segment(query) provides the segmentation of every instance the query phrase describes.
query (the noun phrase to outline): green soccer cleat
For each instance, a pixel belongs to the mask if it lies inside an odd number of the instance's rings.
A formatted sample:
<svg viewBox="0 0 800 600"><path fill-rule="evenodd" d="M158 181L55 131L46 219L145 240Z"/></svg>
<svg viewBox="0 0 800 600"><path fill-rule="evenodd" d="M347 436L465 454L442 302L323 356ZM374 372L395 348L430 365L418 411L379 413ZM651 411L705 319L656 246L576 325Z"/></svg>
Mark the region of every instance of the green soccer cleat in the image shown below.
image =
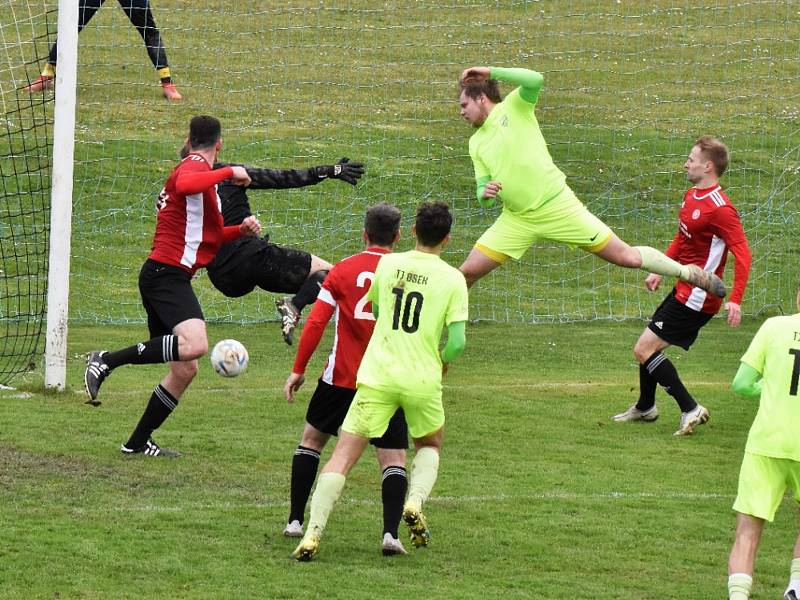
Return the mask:
<svg viewBox="0 0 800 600"><path fill-rule="evenodd" d="M403 518L409 529L411 544L416 548L428 546L430 542L430 532L425 518L421 511L413 507L406 505L403 511Z"/></svg>
<svg viewBox="0 0 800 600"><path fill-rule="evenodd" d="M311 561L313 557L317 554L320 544L320 536L315 534L307 534L290 556L297 561L306 562Z"/></svg>

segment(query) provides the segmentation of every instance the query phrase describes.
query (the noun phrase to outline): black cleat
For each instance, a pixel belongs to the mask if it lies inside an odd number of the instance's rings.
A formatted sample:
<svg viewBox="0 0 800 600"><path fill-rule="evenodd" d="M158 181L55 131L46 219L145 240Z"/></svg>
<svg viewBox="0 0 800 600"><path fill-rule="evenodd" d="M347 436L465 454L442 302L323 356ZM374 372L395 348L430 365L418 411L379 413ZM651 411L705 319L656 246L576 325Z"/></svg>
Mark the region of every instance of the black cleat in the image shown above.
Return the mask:
<svg viewBox="0 0 800 600"><path fill-rule="evenodd" d="M293 333L299 321L299 312L292 303L290 297L286 297L276 301L276 306L278 313L281 318L281 330L283 338L288 345L292 345L293 339Z"/></svg>
<svg viewBox="0 0 800 600"><path fill-rule="evenodd" d="M90 399L85 402L94 406L98 406L102 403L96 399L101 385L111 372L111 368L106 364L103 358L105 351L94 351L89 353L87 360L87 364L84 375L85 389Z"/></svg>
<svg viewBox="0 0 800 600"><path fill-rule="evenodd" d="M123 444L121 447L121 452L125 455L134 455L141 454L145 456L152 457L175 458L182 455L177 451L165 448L161 448L151 437L145 444L145 445L137 449L130 449Z"/></svg>

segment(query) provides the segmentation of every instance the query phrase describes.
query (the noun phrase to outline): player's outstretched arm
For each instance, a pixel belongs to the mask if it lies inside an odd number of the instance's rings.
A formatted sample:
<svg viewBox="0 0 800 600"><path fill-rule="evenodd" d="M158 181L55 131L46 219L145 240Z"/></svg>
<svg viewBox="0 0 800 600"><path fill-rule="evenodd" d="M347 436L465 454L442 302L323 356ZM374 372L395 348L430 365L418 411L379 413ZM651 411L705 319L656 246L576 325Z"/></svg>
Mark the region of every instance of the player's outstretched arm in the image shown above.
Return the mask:
<svg viewBox="0 0 800 600"><path fill-rule="evenodd" d="M543 84L544 78L539 72L523 68L514 68L490 67L490 78L511 83L520 87L520 96L532 105L536 103Z"/></svg>
<svg viewBox="0 0 800 600"><path fill-rule="evenodd" d="M732 383L732 389L735 393L746 396L758 396L761 394L762 382L762 374L757 370L746 363L742 362L736 374Z"/></svg>
<svg viewBox="0 0 800 600"><path fill-rule="evenodd" d="M339 159L334 165L324 165L301 169L281 169L257 168L248 166L244 167L251 180L248 189L283 189L296 188L314 185L328 178L342 180L354 186L364 173L364 164L356 162L351 163L347 157ZM214 167L228 166L223 163Z"/></svg>

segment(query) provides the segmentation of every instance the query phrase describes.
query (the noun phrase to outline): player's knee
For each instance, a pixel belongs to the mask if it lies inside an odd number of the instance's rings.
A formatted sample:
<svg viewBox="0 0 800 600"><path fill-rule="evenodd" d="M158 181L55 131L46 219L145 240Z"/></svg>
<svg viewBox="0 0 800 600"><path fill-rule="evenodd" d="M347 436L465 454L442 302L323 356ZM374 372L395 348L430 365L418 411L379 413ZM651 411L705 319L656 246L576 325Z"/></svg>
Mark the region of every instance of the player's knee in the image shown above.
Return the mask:
<svg viewBox="0 0 800 600"><path fill-rule="evenodd" d="M175 362L171 363L171 370L173 375L182 382L187 385L192 381L197 374L199 369L198 362L197 360L190 360L186 361Z"/></svg>
<svg viewBox="0 0 800 600"><path fill-rule="evenodd" d="M316 451L321 452L331 435L318 430L312 426L307 425L304 430L301 437L300 444L302 446Z"/></svg>
<svg viewBox="0 0 800 600"><path fill-rule="evenodd" d="M181 347L180 354L181 361L189 361L197 359L207 354L209 349L207 338L204 336L199 336L195 338L185 338L185 346Z"/></svg>
<svg viewBox="0 0 800 600"><path fill-rule="evenodd" d="M381 449L380 447L377 451L377 457L381 470L391 467L405 467L406 463L406 451L402 449Z"/></svg>

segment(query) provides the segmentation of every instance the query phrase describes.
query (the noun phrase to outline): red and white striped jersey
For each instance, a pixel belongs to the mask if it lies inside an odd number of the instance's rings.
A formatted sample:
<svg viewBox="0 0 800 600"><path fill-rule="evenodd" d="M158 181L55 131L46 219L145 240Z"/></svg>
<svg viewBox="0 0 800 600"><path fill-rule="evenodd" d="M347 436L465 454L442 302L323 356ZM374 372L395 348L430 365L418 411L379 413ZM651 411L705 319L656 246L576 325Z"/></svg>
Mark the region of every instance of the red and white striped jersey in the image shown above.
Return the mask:
<svg viewBox="0 0 800 600"><path fill-rule="evenodd" d="M233 176L231 166L212 171L210 166L204 157L198 154L189 154L171 173L157 200L157 222L150 259L163 263L180 267L192 273L205 266L213 259L223 242L223 220L221 212L221 203L216 190L216 184Z"/></svg>
<svg viewBox="0 0 800 600"><path fill-rule="evenodd" d="M734 286L728 300L740 305L749 275L751 255L738 213L719 185L704 189L691 188L685 193L679 215L679 230L666 252L669 257L683 264L694 264L723 278L728 249L734 254L735 264ZM685 282L679 280L676 285L676 299L694 310L716 315L721 306L723 300Z"/></svg>
<svg viewBox="0 0 800 600"><path fill-rule="evenodd" d="M333 316L335 329L332 349L321 377L327 384L352 389L356 388L356 375L375 325L375 319L371 311L371 304L366 299L378 262L389 251L379 248L368 248L363 252L344 259L336 264L327 275L303 329L299 344L293 372L302 374L318 344L329 320Z"/></svg>

